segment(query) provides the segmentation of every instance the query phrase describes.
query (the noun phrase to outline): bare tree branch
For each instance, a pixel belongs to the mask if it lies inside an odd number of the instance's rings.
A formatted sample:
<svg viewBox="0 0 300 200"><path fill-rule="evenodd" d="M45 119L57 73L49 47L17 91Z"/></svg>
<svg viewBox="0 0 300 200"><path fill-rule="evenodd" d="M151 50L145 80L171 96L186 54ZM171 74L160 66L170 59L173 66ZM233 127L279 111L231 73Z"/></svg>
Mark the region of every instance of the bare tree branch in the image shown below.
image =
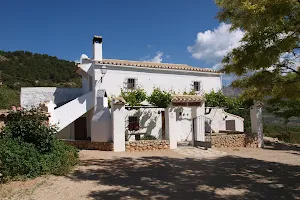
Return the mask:
<svg viewBox="0 0 300 200"><path fill-rule="evenodd" d="M300 72L292 68L292 67L287 66L285 67L298 75L300 75Z"/></svg>

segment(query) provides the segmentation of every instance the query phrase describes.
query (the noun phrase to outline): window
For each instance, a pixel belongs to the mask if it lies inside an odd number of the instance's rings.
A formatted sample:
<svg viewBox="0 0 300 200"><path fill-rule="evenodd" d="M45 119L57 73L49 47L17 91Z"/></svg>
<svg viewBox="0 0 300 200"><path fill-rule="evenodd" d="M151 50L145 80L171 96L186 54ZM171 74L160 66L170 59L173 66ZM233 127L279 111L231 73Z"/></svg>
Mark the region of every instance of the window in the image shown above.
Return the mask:
<svg viewBox="0 0 300 200"><path fill-rule="evenodd" d="M136 79L130 78L128 79L127 80L127 89L135 89L136 85Z"/></svg>
<svg viewBox="0 0 300 200"><path fill-rule="evenodd" d="M139 121L137 116L129 116L128 123L129 123L128 126L129 131L135 131L139 130Z"/></svg>
<svg viewBox="0 0 300 200"><path fill-rule="evenodd" d="M197 81L193 82L193 90L196 91L200 91L201 87L201 82Z"/></svg>

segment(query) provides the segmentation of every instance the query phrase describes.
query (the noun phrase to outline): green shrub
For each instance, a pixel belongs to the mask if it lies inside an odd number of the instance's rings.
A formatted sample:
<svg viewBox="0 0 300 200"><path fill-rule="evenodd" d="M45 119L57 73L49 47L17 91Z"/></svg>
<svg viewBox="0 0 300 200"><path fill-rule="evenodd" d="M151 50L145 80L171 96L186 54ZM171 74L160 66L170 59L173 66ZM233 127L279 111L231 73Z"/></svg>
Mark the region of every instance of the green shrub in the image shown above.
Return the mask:
<svg viewBox="0 0 300 200"><path fill-rule="evenodd" d="M276 137L281 141L287 142L290 143L295 143L300 144L300 127L298 126L287 125L281 124L272 124L264 123L263 127L264 135L267 136L272 137Z"/></svg>
<svg viewBox="0 0 300 200"><path fill-rule="evenodd" d="M8 121L2 133L0 133L0 182L4 182L11 180L23 178L31 178L39 176L43 174L50 174L48 173L59 175L67 173L78 161L78 152L75 148L68 145L56 138L57 128L47 125L46 121L48 117L40 110L34 109L29 111L13 111L7 116Z"/></svg>
<svg viewBox="0 0 300 200"><path fill-rule="evenodd" d="M148 98L148 102L151 104L156 106L160 108L164 108L168 107L171 102L172 98L172 93L170 92L163 91L158 88L155 88L151 94Z"/></svg>
<svg viewBox="0 0 300 200"><path fill-rule="evenodd" d="M35 148L33 144L25 143L21 143L11 138L0 138L0 172L2 176L0 180L2 182L15 178L26 177L35 177L41 174L42 167L40 161L40 155L36 148Z"/></svg>
<svg viewBox="0 0 300 200"><path fill-rule="evenodd" d="M36 109L28 110L13 111L11 111L7 117L7 122L2 134L7 135L5 136L13 138L20 142L24 142L33 144L41 152L49 152L53 146L53 141L57 132L57 130L55 127L47 125L48 117L42 110Z"/></svg>
<svg viewBox="0 0 300 200"><path fill-rule="evenodd" d="M19 105L20 103L20 92L18 90L14 90L9 88L4 85L0 85L0 109L9 109L14 105ZM1 78L1 69L0 71L0 80ZM1 83L1 79L0 81Z"/></svg>
<svg viewBox="0 0 300 200"><path fill-rule="evenodd" d="M121 89L121 95L127 103L131 106L140 106L143 101L147 99L147 95L144 89L140 88L139 88L128 91L123 91L125 90Z"/></svg>
<svg viewBox="0 0 300 200"><path fill-rule="evenodd" d="M210 107L218 107L225 108L226 113L227 112L241 117L244 118L244 127L246 132L250 132L251 130L251 126L250 113L249 109L252 104L253 106L253 101L251 100L242 100L241 98L233 97L229 97L225 96L221 90L217 91L218 92L212 91L204 95L206 102L205 101L205 106Z"/></svg>
<svg viewBox="0 0 300 200"><path fill-rule="evenodd" d="M191 90L188 92L184 91L183 94L184 95L197 95L195 90Z"/></svg>
<svg viewBox="0 0 300 200"><path fill-rule="evenodd" d="M141 139L142 140L157 140L157 138L156 137L149 134L144 135Z"/></svg>

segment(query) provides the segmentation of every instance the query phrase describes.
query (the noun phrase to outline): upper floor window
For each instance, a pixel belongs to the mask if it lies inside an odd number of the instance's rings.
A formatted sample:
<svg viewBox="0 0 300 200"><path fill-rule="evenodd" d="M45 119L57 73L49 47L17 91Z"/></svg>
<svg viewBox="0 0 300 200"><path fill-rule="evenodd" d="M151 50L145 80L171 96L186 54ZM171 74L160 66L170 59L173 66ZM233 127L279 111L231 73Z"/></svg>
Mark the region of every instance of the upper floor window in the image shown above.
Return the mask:
<svg viewBox="0 0 300 200"><path fill-rule="evenodd" d="M200 91L201 91L201 82L199 81L194 81L193 84L193 90L197 92Z"/></svg>
<svg viewBox="0 0 300 200"><path fill-rule="evenodd" d="M132 78L128 78L127 81L127 89L135 89L136 87L136 79Z"/></svg>

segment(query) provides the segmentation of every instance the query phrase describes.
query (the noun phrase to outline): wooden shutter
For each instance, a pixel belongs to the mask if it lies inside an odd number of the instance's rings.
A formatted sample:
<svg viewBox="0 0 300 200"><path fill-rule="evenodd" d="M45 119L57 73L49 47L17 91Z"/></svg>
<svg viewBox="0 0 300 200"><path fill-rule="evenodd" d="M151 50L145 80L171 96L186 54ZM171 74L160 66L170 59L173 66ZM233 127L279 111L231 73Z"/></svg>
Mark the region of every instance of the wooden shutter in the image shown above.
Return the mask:
<svg viewBox="0 0 300 200"><path fill-rule="evenodd" d="M191 87L190 91L194 91L194 81L192 81L191 86Z"/></svg>
<svg viewBox="0 0 300 200"><path fill-rule="evenodd" d="M225 121L226 123L226 130L235 131L236 130L235 127L235 120L227 120Z"/></svg>
<svg viewBox="0 0 300 200"><path fill-rule="evenodd" d="M123 88L126 92L127 91L128 79L129 78L126 78L123 83Z"/></svg>
<svg viewBox="0 0 300 200"><path fill-rule="evenodd" d="M201 81L199 81L199 90L200 94L203 94L203 82Z"/></svg>
<svg viewBox="0 0 300 200"><path fill-rule="evenodd" d="M134 78L134 89L137 89L138 87L138 79L136 78Z"/></svg>

